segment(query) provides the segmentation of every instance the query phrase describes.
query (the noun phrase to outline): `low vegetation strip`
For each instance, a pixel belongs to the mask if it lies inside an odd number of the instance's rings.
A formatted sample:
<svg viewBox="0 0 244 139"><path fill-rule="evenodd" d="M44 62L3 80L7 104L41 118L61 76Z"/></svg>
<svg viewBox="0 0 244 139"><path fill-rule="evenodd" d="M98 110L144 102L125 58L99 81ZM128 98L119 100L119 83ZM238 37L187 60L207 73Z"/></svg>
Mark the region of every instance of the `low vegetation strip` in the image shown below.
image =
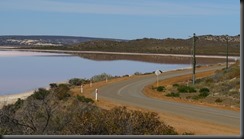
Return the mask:
<svg viewBox="0 0 244 139"><path fill-rule="evenodd" d="M40 88L25 100L19 99L13 104L7 105L0 109L0 134L3 135L179 135L173 127L172 127L159 120L158 114L153 112L144 112L133 110L129 110L125 107L116 107L110 110L107 110L97 107L93 100L80 95L74 96L71 90L73 85L69 84L50 84L50 90ZM194 133L186 132L182 135L191 135Z"/></svg>
<svg viewBox="0 0 244 139"><path fill-rule="evenodd" d="M232 65L227 69L225 69L214 71L205 72L196 74L197 79L194 86L191 81L192 76L191 74L159 81L159 86L165 86L165 90L161 92L153 89L156 83L149 85L144 88L144 91L147 96L161 99L174 100L174 101L190 103L205 105L235 110L240 111L240 64L238 60L236 63Z"/></svg>

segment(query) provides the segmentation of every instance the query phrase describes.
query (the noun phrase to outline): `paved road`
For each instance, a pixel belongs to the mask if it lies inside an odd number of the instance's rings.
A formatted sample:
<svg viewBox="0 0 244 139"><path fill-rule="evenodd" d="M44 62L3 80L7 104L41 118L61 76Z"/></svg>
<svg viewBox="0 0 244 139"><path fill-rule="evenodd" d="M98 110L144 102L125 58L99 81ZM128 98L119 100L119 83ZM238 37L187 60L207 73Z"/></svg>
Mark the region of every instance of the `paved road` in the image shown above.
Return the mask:
<svg viewBox="0 0 244 139"><path fill-rule="evenodd" d="M204 106L200 106L189 104L181 103L166 101L150 98L145 96L142 91L145 86L152 83L156 81L156 75L152 75L148 76L142 77L110 84L106 86L99 88L99 97L105 99L118 103L136 106L143 108L149 109L156 112L165 112L181 116L184 116L196 119L204 120L209 122L218 124L225 125L235 128L240 128L240 112L233 111L214 108ZM159 79L164 79L178 76L188 74L192 72L191 70L181 70L183 71L178 71L174 73L172 72L168 72L162 73L159 77ZM224 68L220 67L213 66L206 69L199 69L195 72L201 72L211 70Z"/></svg>

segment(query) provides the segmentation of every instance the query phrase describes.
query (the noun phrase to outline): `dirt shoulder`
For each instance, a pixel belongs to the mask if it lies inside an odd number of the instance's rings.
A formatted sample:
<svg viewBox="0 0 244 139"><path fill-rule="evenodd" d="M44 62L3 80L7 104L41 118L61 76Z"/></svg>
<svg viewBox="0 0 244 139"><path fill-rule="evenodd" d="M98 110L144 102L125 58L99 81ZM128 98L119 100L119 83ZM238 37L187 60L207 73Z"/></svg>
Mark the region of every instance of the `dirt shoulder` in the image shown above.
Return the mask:
<svg viewBox="0 0 244 139"><path fill-rule="evenodd" d="M215 124L208 122L197 120L189 118L178 116L167 113L157 112L159 114L160 120L164 121L167 124L175 128L177 132L181 134L185 132L192 133L193 133L196 135L221 135L219 136L226 135L240 135L240 129L230 128L231 127ZM128 109L133 110L138 110L144 112L153 112L149 109L143 109L140 107L133 106L121 104L107 100L103 99L101 99L95 104L98 106L105 109L111 109L117 106L126 106Z"/></svg>

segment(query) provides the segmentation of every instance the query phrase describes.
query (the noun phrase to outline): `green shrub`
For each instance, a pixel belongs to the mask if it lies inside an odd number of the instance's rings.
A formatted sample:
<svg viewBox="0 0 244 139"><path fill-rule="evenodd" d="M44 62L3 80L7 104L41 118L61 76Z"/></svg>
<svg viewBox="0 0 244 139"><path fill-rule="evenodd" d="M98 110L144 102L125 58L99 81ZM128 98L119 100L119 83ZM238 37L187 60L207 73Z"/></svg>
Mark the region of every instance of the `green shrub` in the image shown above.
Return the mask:
<svg viewBox="0 0 244 139"><path fill-rule="evenodd" d="M163 86L158 86L157 89L158 92L162 92L165 91L165 87Z"/></svg>
<svg viewBox="0 0 244 139"><path fill-rule="evenodd" d="M52 83L48 85L51 87L49 88L53 89L58 87L59 86L55 83Z"/></svg>
<svg viewBox="0 0 244 139"><path fill-rule="evenodd" d="M61 100L66 99L64 98L70 97L70 94L68 93L70 89L68 85L66 84L62 84L58 85L58 87L53 91L55 92L58 99Z"/></svg>
<svg viewBox="0 0 244 139"><path fill-rule="evenodd" d="M179 87L179 84L173 84L173 87Z"/></svg>
<svg viewBox="0 0 244 139"><path fill-rule="evenodd" d="M45 98L50 92L44 88L40 88L36 91L35 91L33 95L32 95L34 99L42 100L46 99Z"/></svg>
<svg viewBox="0 0 244 139"><path fill-rule="evenodd" d="M188 87L186 86L180 86L176 89L181 93L185 93L188 92Z"/></svg>
<svg viewBox="0 0 244 139"><path fill-rule="evenodd" d="M213 83L215 81L211 78L208 78L208 80L207 78L205 82L208 83Z"/></svg>
<svg viewBox="0 0 244 139"><path fill-rule="evenodd" d="M90 82L89 80L85 79L74 78L69 80L69 84L76 86L78 86L82 84L86 84Z"/></svg>
<svg viewBox="0 0 244 139"><path fill-rule="evenodd" d="M196 100L201 99L202 99L208 96L210 94L208 92L204 92L202 93L201 93L198 95L192 97L192 99Z"/></svg>
<svg viewBox="0 0 244 139"><path fill-rule="evenodd" d="M209 90L208 88L201 88L199 92L202 93L207 92L208 94Z"/></svg>
<svg viewBox="0 0 244 139"><path fill-rule="evenodd" d="M189 93L196 92L195 88L193 87L188 86L190 87L188 87Z"/></svg>
<svg viewBox="0 0 244 139"><path fill-rule="evenodd" d="M209 92L200 92L199 97L203 97L204 98L208 96L209 94Z"/></svg>
<svg viewBox="0 0 244 139"><path fill-rule="evenodd" d="M83 96L77 95L77 99L82 102L89 103L89 102L94 103L94 102L91 98L87 98Z"/></svg>
<svg viewBox="0 0 244 139"><path fill-rule="evenodd" d="M215 102L220 103L223 101L222 99L218 98L215 100Z"/></svg>
<svg viewBox="0 0 244 139"><path fill-rule="evenodd" d="M0 135L10 135L11 132L10 132L8 128L2 127L0 127Z"/></svg>
<svg viewBox="0 0 244 139"><path fill-rule="evenodd" d="M182 85L178 87L177 90L181 93L189 93L196 92L195 88L190 86L188 86Z"/></svg>
<svg viewBox="0 0 244 139"><path fill-rule="evenodd" d="M83 111L77 114L75 113L72 119L73 120L64 126L64 131L71 131L65 134L73 134L94 135L176 135L178 134L173 127L170 126L161 121L157 113L150 112L146 112L127 110L126 108L120 107L116 107L110 110L99 110L87 111Z"/></svg>
<svg viewBox="0 0 244 139"><path fill-rule="evenodd" d="M177 93L172 92L165 95L168 97L179 97L180 95L181 94Z"/></svg>
<svg viewBox="0 0 244 139"><path fill-rule="evenodd" d="M135 72L134 75L142 75L142 73L140 72Z"/></svg>
<svg viewBox="0 0 244 139"><path fill-rule="evenodd" d="M24 102L25 101L19 98L18 99L17 101L16 101L14 105L16 109L19 109L23 104Z"/></svg>
<svg viewBox="0 0 244 139"><path fill-rule="evenodd" d="M95 82L106 80L106 78L109 79L113 78L113 76L105 73L101 73L103 74L93 76L91 79L94 83Z"/></svg>
<svg viewBox="0 0 244 139"><path fill-rule="evenodd" d="M195 84L198 84L202 82L204 80L202 79L196 79L195 82Z"/></svg>
<svg viewBox="0 0 244 139"><path fill-rule="evenodd" d="M124 75L121 77L129 77L129 75Z"/></svg>
<svg viewBox="0 0 244 139"><path fill-rule="evenodd" d="M148 75L154 73L152 72L146 72L142 75Z"/></svg>

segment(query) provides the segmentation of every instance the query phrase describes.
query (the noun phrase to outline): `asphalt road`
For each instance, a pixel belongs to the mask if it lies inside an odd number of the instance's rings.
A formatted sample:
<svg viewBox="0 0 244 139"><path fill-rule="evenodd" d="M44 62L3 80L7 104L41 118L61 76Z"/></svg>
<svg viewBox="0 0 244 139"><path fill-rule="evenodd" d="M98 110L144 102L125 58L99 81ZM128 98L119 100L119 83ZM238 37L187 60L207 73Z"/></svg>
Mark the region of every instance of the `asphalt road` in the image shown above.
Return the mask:
<svg viewBox="0 0 244 139"><path fill-rule="evenodd" d="M98 88L99 90L98 98L106 99L112 101L116 103L124 104L144 108L157 112L165 112L180 116L192 118L199 120L223 125L230 126L230 128L240 128L240 112L215 108L204 106L200 106L191 104L181 103L169 101L160 100L148 97L143 94L143 89L146 85L154 83L156 80L156 75L147 76L136 78L134 78L127 80L114 83ZM166 72L162 73L159 77L160 80L164 79L178 76L192 73L192 70L182 70L175 72ZM223 68L225 66L211 66L206 69L197 69L195 73L206 71Z"/></svg>

